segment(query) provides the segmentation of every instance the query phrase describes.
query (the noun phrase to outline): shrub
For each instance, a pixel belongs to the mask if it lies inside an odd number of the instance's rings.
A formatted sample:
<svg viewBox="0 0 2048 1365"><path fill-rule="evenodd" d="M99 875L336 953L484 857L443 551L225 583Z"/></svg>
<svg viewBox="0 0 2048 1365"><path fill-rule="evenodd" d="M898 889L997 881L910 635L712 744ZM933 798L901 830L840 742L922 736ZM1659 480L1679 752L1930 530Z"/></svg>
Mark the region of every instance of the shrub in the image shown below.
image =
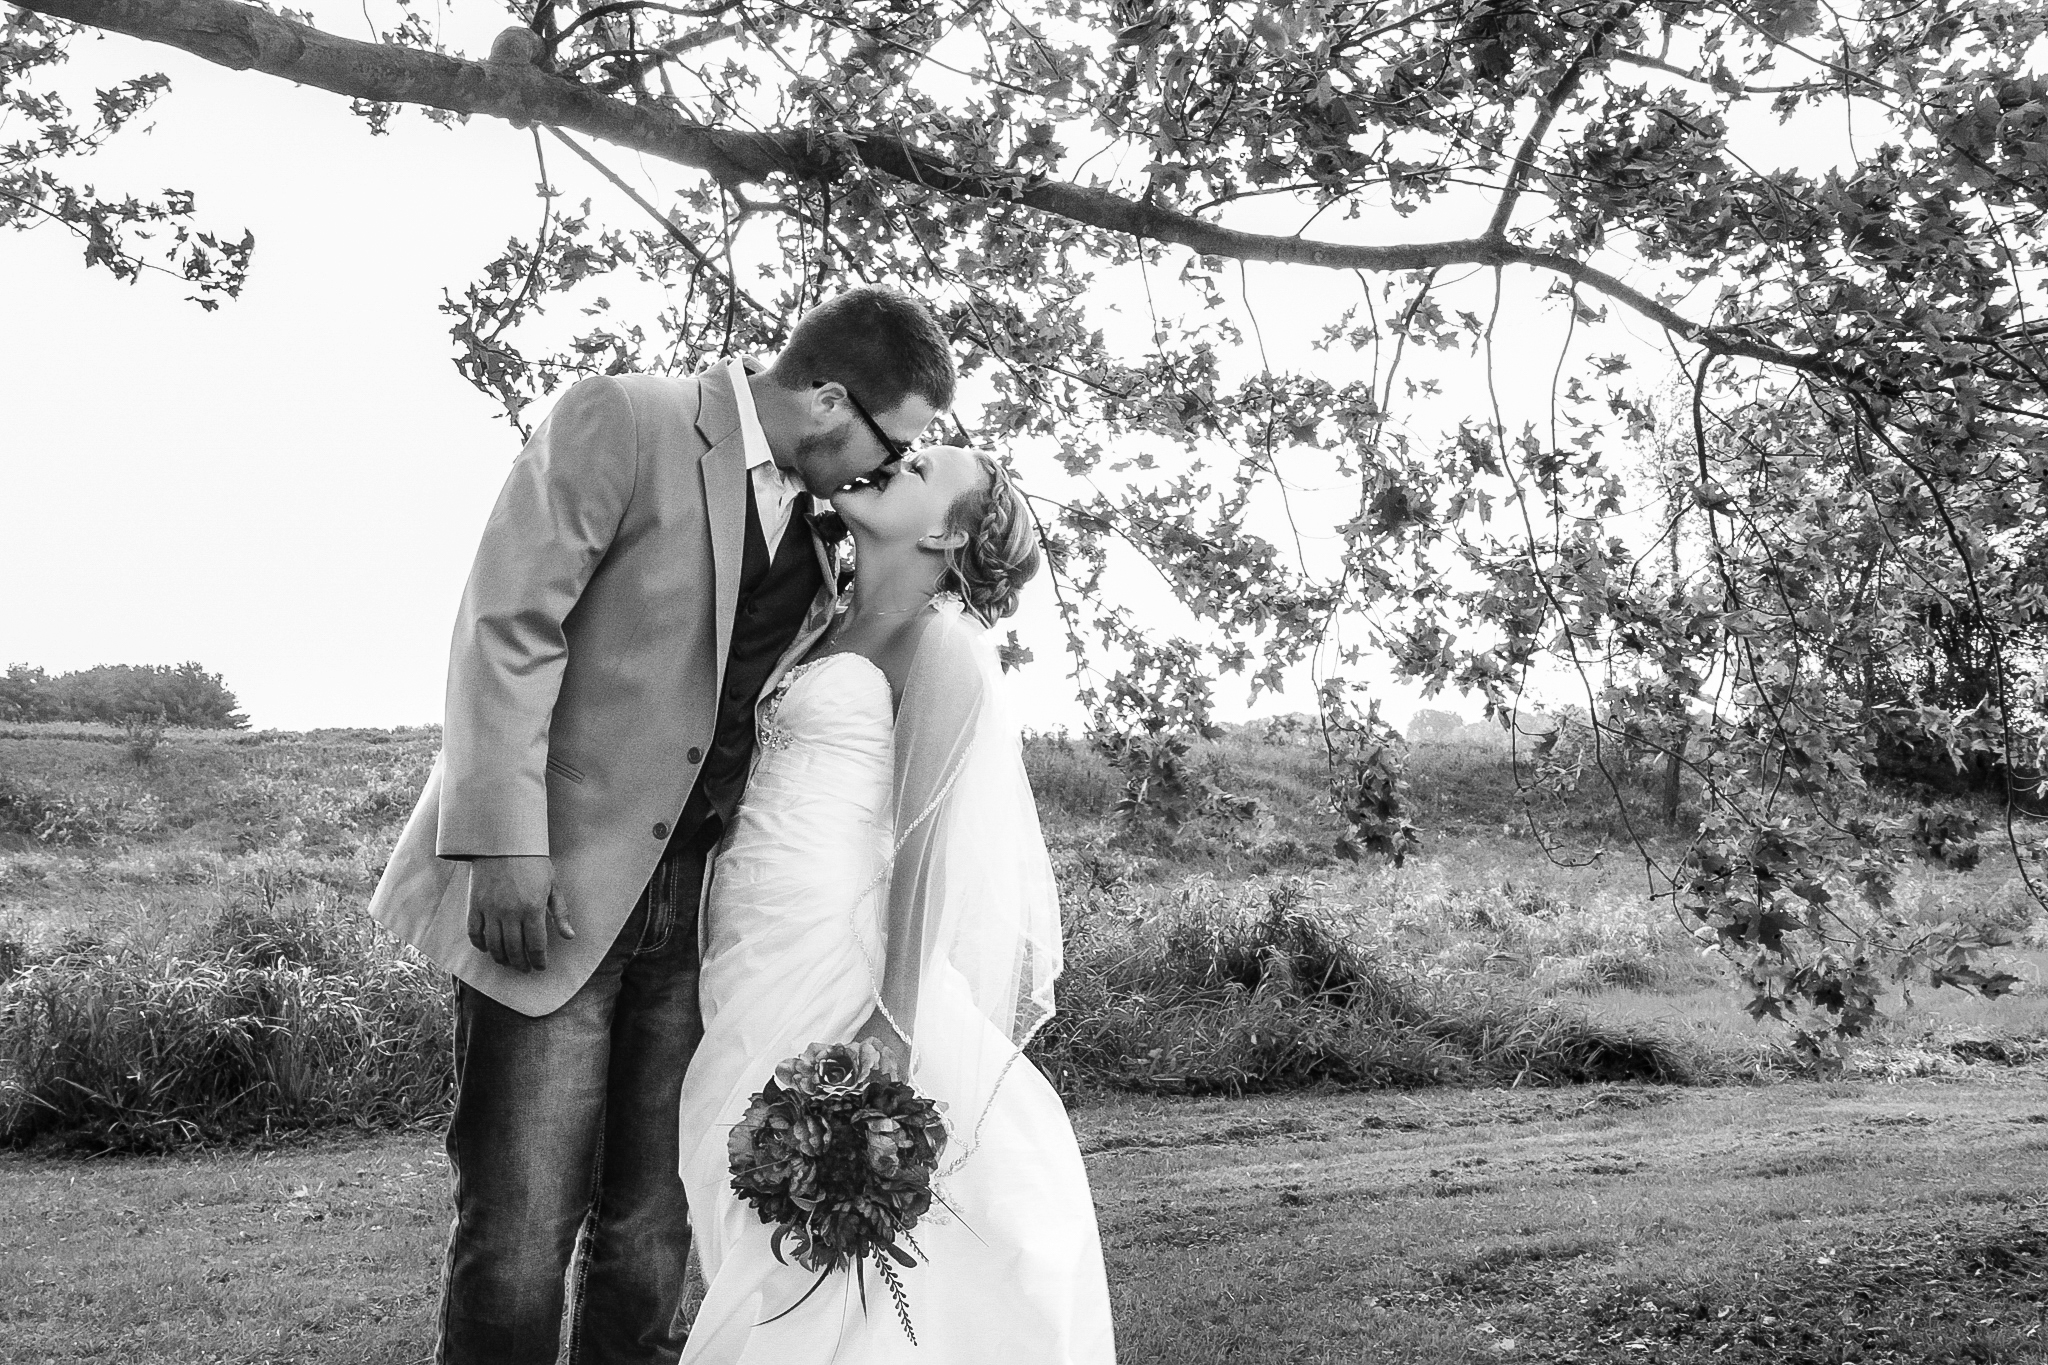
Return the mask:
<svg viewBox="0 0 2048 1365"><path fill-rule="evenodd" d="M1469 1057L1478 1071L1511 1084L1561 1084L1629 1080L1688 1083L1696 1078L1687 1058L1666 1039L1658 1035L1601 1021L1581 1010L1493 987L1466 986L1444 993L1422 1030Z"/></svg>
<svg viewBox="0 0 2048 1365"><path fill-rule="evenodd" d="M152 964L115 956L67 957L31 966L0 988L0 1056L11 1079L0 1091L0 1140L18 1145L43 1136L98 1149L154 1150L194 1141L217 1141L336 1123L378 1126L415 1120L445 1107L449 1081L446 992L438 974L423 965L391 959L377 971L341 976L278 959L267 965L174 958Z"/></svg>
<svg viewBox="0 0 2048 1365"><path fill-rule="evenodd" d="M1434 708L1420 708L1413 714L1405 731L1405 737L1410 743L1447 742L1456 739L1466 726L1464 719L1456 713Z"/></svg>
<svg viewBox="0 0 2048 1365"><path fill-rule="evenodd" d="M1252 994L1263 988L1321 1005L1348 1007L1365 1004L1377 1015L1412 1020L1421 1016L1374 958L1348 944L1326 919L1306 903L1300 882L1287 882L1270 889L1263 913L1221 919L1187 916L1167 927L1156 963L1149 968L1158 989L1176 985L1210 993L1234 986Z"/></svg>
<svg viewBox="0 0 2048 1365"><path fill-rule="evenodd" d="M19 720L95 721L122 726L134 722L204 729L240 729L249 723L220 675L209 673L195 661L176 665L104 665L51 677L40 670L17 665L9 669L5 685L0 687L0 715Z"/></svg>
<svg viewBox="0 0 2048 1365"><path fill-rule="evenodd" d="M17 1145L39 1140L101 1150L158 1150L186 1143L234 1140L340 1123L372 1128L414 1121L445 1111L450 1084L450 995L441 972L378 941L353 906L296 892L280 898L227 898L173 945L154 949L76 939L0 982L0 1142Z"/></svg>
<svg viewBox="0 0 2048 1365"><path fill-rule="evenodd" d="M1610 738L1596 755L1581 727L1566 725L1540 735L1510 734L1496 726L1468 726L1455 741L1416 745L1403 773L1411 785L1415 822L1428 830L1496 836L1536 833L1544 838L1630 840L1667 834L1664 775L1657 766L1630 760L1623 746ZM1683 788L1678 826L1688 828L1697 820L1697 805L1692 787ZM1553 733L1561 738L1546 750L1542 745Z"/></svg>
<svg viewBox="0 0 2048 1365"><path fill-rule="evenodd" d="M43 844L91 847L102 842L115 832L119 822L119 804L107 798L62 793L0 777L0 832L21 833Z"/></svg>
<svg viewBox="0 0 2048 1365"><path fill-rule="evenodd" d="M1356 858L1370 852L1384 857L1397 867L1421 847L1418 829L1409 817L1411 808L1405 776L1405 743L1389 731L1378 735L1363 733L1353 736L1344 751L1338 775L1333 783L1338 810L1349 826L1336 847L1344 856Z"/></svg>
<svg viewBox="0 0 2048 1365"><path fill-rule="evenodd" d="M1966 871L1976 866L1981 859L1982 849L1978 839L1983 827L1980 819L1970 811L1951 805L1943 805L1919 810L1914 813L1908 833L1912 847L1925 860L1938 863L1956 871Z"/></svg>
<svg viewBox="0 0 2048 1365"><path fill-rule="evenodd" d="M47 691L48 677L44 670L21 664L9 665L4 676L0 676L0 720L23 722L37 722L57 719L56 704Z"/></svg>
<svg viewBox="0 0 2048 1365"><path fill-rule="evenodd" d="M0 933L0 983L20 973L30 961L30 954L27 944L10 934Z"/></svg>
<svg viewBox="0 0 2048 1365"><path fill-rule="evenodd" d="M1371 852L1398 866L1421 847L1405 774L1409 744L1380 717L1377 699L1360 709L1347 686L1336 680L1326 680L1320 691L1325 732L1330 737L1330 790L1337 812L1347 828L1337 842L1337 851L1349 859Z"/></svg>
<svg viewBox="0 0 2048 1365"><path fill-rule="evenodd" d="M147 768L153 766L164 735L165 726L160 714L154 719L131 718L124 725L124 750L131 761L138 767Z"/></svg>
<svg viewBox="0 0 2048 1365"><path fill-rule="evenodd" d="M1240 733L1249 733L1256 742L1276 746L1321 748L1323 743L1322 725L1319 716L1297 712L1283 714L1252 722L1240 729Z"/></svg>
<svg viewBox="0 0 2048 1365"><path fill-rule="evenodd" d="M1603 1024L1584 1012L1532 994L1396 965L1367 948L1348 924L1307 896L1305 884L1292 880L1268 889L1263 906L1220 906L1197 892L1155 920L1130 919L1122 929L1095 921L1071 938L1058 1014L1032 1048L1045 1069L1115 1087L1194 1093L1247 1093L1322 1084L1374 1088L1483 1080L1554 1084L1611 1079L1692 1080L1696 1067L1662 1036Z"/></svg>
<svg viewBox="0 0 2048 1365"><path fill-rule="evenodd" d="M1214 761L1202 762L1190 759L1196 738L1190 732L1136 730L1127 732L1098 727L1091 735L1092 746L1122 775L1123 790L1113 809L1133 821L1159 823L1170 831L1199 820L1227 824L1251 821L1260 814L1259 802L1225 789L1227 766Z"/></svg>
<svg viewBox="0 0 2048 1365"><path fill-rule="evenodd" d="M1076 745L1064 731L1048 735L1028 735L1022 746L1023 762L1043 819L1062 816L1078 820L1099 820L1109 814L1119 795L1119 784L1115 772L1093 748Z"/></svg>

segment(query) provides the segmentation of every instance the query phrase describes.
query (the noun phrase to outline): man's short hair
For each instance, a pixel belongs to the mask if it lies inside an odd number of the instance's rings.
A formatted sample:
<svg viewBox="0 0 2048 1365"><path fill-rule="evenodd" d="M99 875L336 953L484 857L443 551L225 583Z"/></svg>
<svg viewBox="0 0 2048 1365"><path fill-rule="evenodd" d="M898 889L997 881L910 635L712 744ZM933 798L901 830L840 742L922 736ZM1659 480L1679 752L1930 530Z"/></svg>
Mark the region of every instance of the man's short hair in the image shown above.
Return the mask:
<svg viewBox="0 0 2048 1365"><path fill-rule="evenodd" d="M950 407L955 393L955 367L948 339L927 304L904 292L883 286L859 286L825 301L801 315L773 365L774 376L786 388L799 391L826 380L842 383L863 406L876 413L891 411L914 393L940 411Z"/></svg>

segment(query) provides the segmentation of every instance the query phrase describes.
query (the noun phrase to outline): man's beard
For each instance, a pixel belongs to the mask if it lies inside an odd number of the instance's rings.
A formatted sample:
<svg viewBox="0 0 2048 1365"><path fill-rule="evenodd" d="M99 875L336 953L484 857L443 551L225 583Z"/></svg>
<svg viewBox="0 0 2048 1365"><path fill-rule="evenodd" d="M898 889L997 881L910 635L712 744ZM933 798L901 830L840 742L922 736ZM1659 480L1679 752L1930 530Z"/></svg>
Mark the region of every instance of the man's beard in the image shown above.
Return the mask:
<svg viewBox="0 0 2048 1365"><path fill-rule="evenodd" d="M816 490L812 471L828 463L837 463L837 458L846 448L853 438L853 432L843 429L835 432L822 432L800 437L793 456L793 464L807 487ZM838 484L816 495L822 497L828 497L837 490Z"/></svg>

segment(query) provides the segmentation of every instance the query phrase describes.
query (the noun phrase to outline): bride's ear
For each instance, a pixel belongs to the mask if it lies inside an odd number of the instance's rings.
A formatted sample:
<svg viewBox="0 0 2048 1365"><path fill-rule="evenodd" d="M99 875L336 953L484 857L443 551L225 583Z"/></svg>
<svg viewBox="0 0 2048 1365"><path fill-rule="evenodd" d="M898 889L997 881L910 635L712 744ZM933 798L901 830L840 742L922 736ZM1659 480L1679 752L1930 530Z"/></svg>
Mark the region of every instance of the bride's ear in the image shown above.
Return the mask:
<svg viewBox="0 0 2048 1365"><path fill-rule="evenodd" d="M967 543L968 536L965 529L956 529L932 533L920 538L917 543L920 548L935 552L961 548Z"/></svg>

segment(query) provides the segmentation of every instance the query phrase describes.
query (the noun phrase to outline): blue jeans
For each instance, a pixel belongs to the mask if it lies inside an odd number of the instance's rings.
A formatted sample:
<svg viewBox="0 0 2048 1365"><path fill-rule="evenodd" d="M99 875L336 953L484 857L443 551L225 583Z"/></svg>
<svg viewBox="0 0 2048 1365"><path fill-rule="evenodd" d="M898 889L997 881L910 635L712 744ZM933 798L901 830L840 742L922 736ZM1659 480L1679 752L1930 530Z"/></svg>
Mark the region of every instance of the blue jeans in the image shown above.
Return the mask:
<svg viewBox="0 0 2048 1365"><path fill-rule="evenodd" d="M464 985L459 986L454 1041L457 1098L446 1144L455 1180L455 1216L448 1249L436 1359L443 1365L555 1365L566 1313L570 1361L580 1365L675 1362L686 1336L678 1320L690 1236L684 1190L678 1174L678 1107L685 1068L702 1034L697 926L704 854L664 858L612 946L588 982L563 1006L545 1017L527 1017Z"/></svg>

